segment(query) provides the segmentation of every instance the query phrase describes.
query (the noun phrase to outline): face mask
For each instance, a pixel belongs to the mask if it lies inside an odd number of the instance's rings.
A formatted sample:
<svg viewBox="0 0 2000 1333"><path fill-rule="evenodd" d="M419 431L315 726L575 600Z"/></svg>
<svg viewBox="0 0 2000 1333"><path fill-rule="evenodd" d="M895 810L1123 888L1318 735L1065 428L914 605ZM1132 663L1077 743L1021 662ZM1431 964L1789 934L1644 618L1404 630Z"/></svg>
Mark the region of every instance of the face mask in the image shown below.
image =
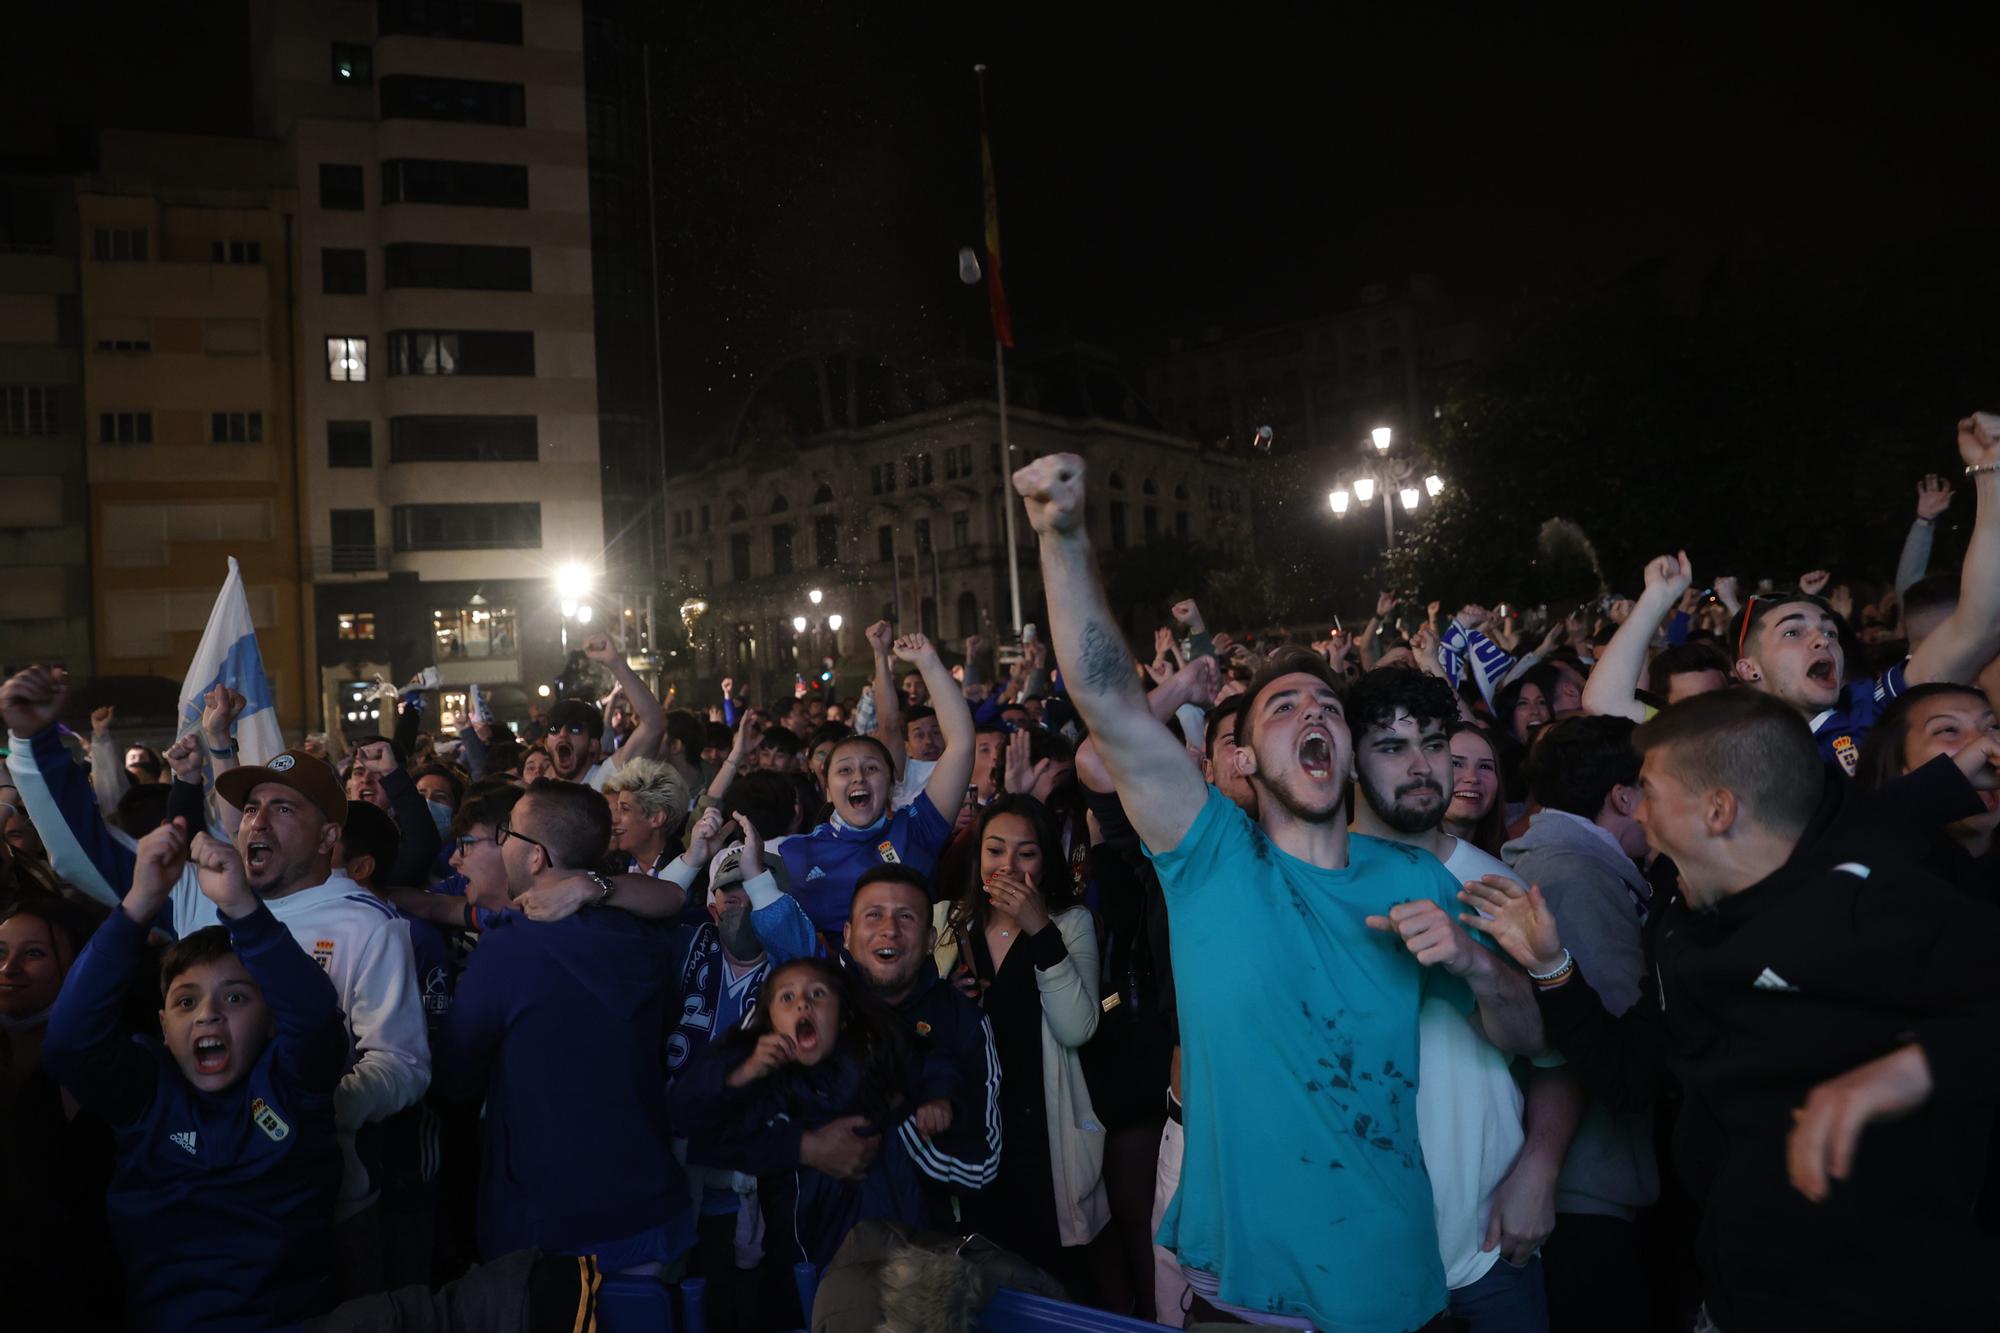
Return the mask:
<svg viewBox="0 0 2000 1333"><path fill-rule="evenodd" d="M426 801L434 822L441 837L446 835L454 817L454 810L450 804L439 801Z"/></svg>

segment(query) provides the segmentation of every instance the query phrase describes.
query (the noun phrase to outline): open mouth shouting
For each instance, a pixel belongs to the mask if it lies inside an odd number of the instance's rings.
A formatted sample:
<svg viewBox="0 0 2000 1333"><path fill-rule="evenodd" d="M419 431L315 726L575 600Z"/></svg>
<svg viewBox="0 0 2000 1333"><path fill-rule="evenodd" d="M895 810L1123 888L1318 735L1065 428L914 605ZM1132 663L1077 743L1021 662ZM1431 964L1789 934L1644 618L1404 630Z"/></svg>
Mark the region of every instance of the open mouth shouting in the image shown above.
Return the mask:
<svg viewBox="0 0 2000 1333"><path fill-rule="evenodd" d="M247 870L253 875L259 874L270 868L275 858L275 846L267 841L253 840L244 847L244 859Z"/></svg>
<svg viewBox="0 0 2000 1333"><path fill-rule="evenodd" d="M192 1052L197 1071L203 1074L219 1074L227 1069L229 1061L228 1044L224 1038L213 1034L195 1037Z"/></svg>
<svg viewBox="0 0 2000 1333"><path fill-rule="evenodd" d="M1323 728L1316 725L1308 728L1301 736L1297 754L1300 768L1310 780L1323 783L1334 779L1333 748L1330 734Z"/></svg>
<svg viewBox="0 0 2000 1333"><path fill-rule="evenodd" d="M1814 658L1806 670L1807 678L1816 685L1832 689L1838 685L1838 666L1830 655L1822 655Z"/></svg>
<svg viewBox="0 0 2000 1333"><path fill-rule="evenodd" d="M557 770L563 774L572 771L576 757L576 746L566 739L556 739L551 746L551 757Z"/></svg>

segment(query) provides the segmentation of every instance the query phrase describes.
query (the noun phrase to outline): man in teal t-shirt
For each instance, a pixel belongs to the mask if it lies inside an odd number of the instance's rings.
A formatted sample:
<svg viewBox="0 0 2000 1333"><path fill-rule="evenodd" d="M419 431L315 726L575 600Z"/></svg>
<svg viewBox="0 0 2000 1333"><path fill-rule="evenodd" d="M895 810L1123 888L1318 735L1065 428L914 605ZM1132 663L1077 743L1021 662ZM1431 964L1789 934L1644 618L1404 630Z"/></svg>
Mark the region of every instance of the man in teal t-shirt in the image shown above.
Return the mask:
<svg viewBox="0 0 2000 1333"><path fill-rule="evenodd" d="M1472 942L1457 922L1456 886L1432 857L1348 832L1345 795L1353 758L1347 728L1326 662L1304 649L1279 649L1253 680L1233 762L1259 796L1256 825L1203 782L1183 747L1148 711L1132 659L1105 601L1083 524L1083 460L1056 454L1033 462L1013 478L1039 537L1052 641L1067 687L1158 870L1169 908L1182 1045L1186 1141L1180 1188L1167 1211L1159 1241L1179 1254L1195 1289L1224 1310L1352 1333L1407 1333L1441 1318L1447 1299L1415 1116L1419 1008L1431 985L1448 989L1501 1050L1523 1054L1542 1045L1539 1018L1523 975Z"/></svg>

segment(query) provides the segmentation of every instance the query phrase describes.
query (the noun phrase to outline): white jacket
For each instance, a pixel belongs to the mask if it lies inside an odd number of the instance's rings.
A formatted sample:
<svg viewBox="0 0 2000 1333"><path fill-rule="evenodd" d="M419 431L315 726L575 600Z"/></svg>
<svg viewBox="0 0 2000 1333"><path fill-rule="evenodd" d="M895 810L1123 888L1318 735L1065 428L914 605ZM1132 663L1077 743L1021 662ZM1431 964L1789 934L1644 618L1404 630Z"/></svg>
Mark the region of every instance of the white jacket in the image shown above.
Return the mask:
<svg viewBox="0 0 2000 1333"><path fill-rule="evenodd" d="M1042 1008L1042 1074L1059 1237L1064 1247L1088 1244L1109 1222L1110 1212L1102 1175L1106 1130L1096 1121L1078 1051L1096 1030L1102 1011L1098 995L1099 959L1092 915L1080 905L1053 917L1069 956L1055 968L1035 971ZM941 975L949 977L958 957L957 944L942 929L951 904L942 902L934 909L939 941L934 957Z"/></svg>

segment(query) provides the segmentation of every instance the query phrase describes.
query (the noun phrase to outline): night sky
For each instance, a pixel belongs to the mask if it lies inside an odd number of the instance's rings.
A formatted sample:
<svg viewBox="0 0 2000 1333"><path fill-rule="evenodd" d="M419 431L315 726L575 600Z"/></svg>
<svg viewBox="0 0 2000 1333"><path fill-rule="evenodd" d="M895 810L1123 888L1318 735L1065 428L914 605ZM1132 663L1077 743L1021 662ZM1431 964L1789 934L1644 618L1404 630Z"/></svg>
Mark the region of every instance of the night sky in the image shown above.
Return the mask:
<svg viewBox="0 0 2000 1333"><path fill-rule="evenodd" d="M654 72L661 175L668 415L683 441L705 445L726 427L757 374L796 342L796 320L817 309L855 310L904 354L985 354L984 300L957 282L954 251L980 234L974 61L987 62L1009 290L1023 353L1078 340L1141 357L1168 339L1349 307L1361 284L1429 272L1463 311L1497 324L1519 306L1581 294L1648 259L1800 253L1830 259L1994 219L1996 97L1989 42L1944 18L1832 29L1677 16L1635 28L1626 14L1557 19L1508 13L1326 16L1308 8L1228 7L1165 20L1157 8L1114 16L1077 3L1043 8L834 6L661 5ZM65 9L5 55L12 145L56 120L228 131L244 124L247 82L236 6L122 7L114 25Z"/></svg>

